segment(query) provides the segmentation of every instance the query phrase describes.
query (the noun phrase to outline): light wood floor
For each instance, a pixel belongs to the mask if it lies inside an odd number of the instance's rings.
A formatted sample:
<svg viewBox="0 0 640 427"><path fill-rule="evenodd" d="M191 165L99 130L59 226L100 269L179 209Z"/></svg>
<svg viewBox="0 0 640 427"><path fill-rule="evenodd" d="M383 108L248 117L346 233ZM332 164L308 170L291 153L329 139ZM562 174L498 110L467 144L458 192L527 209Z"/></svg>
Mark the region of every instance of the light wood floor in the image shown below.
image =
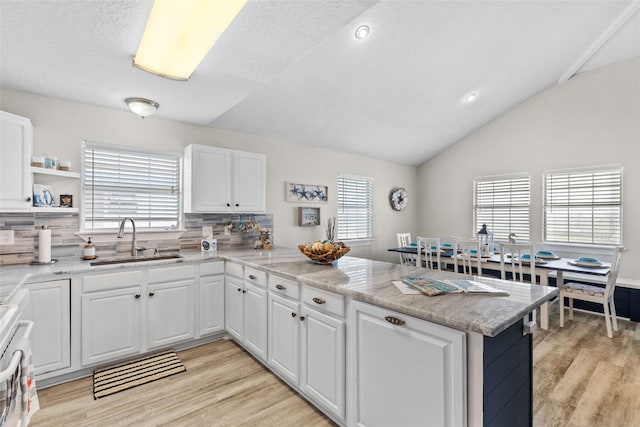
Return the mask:
<svg viewBox="0 0 640 427"><path fill-rule="evenodd" d="M92 379L87 378L38 391L41 409L32 419L32 426L270 426L332 426L331 422L232 341L224 340L178 353L187 368L187 372L94 401L92 395ZM574 322L567 322L564 329L558 327L558 303L550 308L550 329L534 333L534 427L564 426L571 427L614 426L619 427L640 425L640 324L619 320L619 330L611 340L606 335L603 317L576 311Z"/></svg>
<svg viewBox="0 0 640 427"><path fill-rule="evenodd" d="M187 368L186 372L95 400L92 394L92 377L85 378L38 391L41 409L32 417L31 427L43 426L191 426L333 426L334 424L231 340L221 340L214 343L179 352L179 358Z"/></svg>

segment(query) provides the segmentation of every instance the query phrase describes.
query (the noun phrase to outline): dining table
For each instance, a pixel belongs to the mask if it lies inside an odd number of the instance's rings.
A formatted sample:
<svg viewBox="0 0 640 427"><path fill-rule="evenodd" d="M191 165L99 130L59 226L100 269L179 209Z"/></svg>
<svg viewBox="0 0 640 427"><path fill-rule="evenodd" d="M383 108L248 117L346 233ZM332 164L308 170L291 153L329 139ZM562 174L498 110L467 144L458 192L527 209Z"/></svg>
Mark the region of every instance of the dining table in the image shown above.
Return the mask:
<svg viewBox="0 0 640 427"><path fill-rule="evenodd" d="M576 265L576 259L570 258L559 257L555 259L546 259L536 262L535 269L536 276L540 279L535 283L545 286L549 286L549 280L550 274L555 274L555 283L558 288L564 283L565 274L576 274L592 276L596 279L606 277L610 269L610 263L602 262L596 265L587 267L585 266ZM500 254L495 254L481 256L481 266L482 270L501 271L500 258ZM540 328L547 331L549 323L548 316L548 303L544 303L540 308ZM442 249L440 255L441 263L448 265L454 265L453 253L453 249ZM400 248L389 248L387 251L417 255L417 247L404 247ZM511 259L505 256L505 264L511 264ZM585 276L581 276L581 280L585 280Z"/></svg>

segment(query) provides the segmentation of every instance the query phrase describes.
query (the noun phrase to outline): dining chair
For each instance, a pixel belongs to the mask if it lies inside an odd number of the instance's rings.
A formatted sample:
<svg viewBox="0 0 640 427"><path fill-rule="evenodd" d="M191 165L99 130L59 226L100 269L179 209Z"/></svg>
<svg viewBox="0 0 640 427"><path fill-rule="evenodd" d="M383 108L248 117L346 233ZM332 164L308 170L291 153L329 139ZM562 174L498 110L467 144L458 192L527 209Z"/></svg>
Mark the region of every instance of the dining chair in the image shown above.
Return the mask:
<svg viewBox="0 0 640 427"><path fill-rule="evenodd" d="M416 237L417 246L416 267L423 267L423 260L424 262L424 267L428 269L436 269L441 270L440 247L440 238L422 237ZM424 250L424 261L423 258L423 248Z"/></svg>
<svg viewBox="0 0 640 427"><path fill-rule="evenodd" d="M397 243L399 248L403 248L407 246L411 243L411 233L397 233ZM400 264L413 264L415 257L411 254L403 253L399 253L400 259Z"/></svg>
<svg viewBox="0 0 640 427"><path fill-rule="evenodd" d="M535 259L534 244L511 244L501 243L499 247L500 251L500 259L501 279L507 280L507 273L510 272L511 276L509 280L523 282L525 282L524 277L525 273L530 275L529 283L536 284L535 263L530 261ZM529 254L529 263L521 256Z"/></svg>
<svg viewBox="0 0 640 427"><path fill-rule="evenodd" d="M453 249L454 271L459 272L458 264L462 266L462 273L472 275L473 271L472 267L474 262L476 263L477 275L482 276L481 256L480 247L480 242L476 240L455 239L453 243Z"/></svg>
<svg viewBox="0 0 640 427"><path fill-rule="evenodd" d="M618 273L620 269L622 260L622 255L625 249L617 246L614 250L610 268L604 288L592 285L571 282L561 285L559 294L560 312L560 327L564 327L564 298L568 298L569 302L569 320L573 320L573 299L598 303L603 305L607 335L609 338L613 338L612 329L612 325L614 331L618 331L615 305L614 298L614 294Z"/></svg>

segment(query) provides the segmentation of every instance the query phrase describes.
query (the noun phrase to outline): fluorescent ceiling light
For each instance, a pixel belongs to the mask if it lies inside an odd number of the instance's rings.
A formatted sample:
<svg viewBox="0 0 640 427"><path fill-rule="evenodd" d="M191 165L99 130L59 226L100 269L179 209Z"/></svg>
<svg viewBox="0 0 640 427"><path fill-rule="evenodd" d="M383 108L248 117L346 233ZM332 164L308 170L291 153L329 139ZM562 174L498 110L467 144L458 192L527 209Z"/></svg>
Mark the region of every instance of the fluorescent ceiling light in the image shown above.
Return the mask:
<svg viewBox="0 0 640 427"><path fill-rule="evenodd" d="M154 114L159 107L159 104L156 102L148 99L135 97L125 99L125 101L131 111L143 118Z"/></svg>
<svg viewBox="0 0 640 427"><path fill-rule="evenodd" d="M188 80L192 73L209 51L223 31L227 28L243 7L248 0L155 0L145 30L142 40L133 61L134 66L149 72L165 77L178 80Z"/></svg>

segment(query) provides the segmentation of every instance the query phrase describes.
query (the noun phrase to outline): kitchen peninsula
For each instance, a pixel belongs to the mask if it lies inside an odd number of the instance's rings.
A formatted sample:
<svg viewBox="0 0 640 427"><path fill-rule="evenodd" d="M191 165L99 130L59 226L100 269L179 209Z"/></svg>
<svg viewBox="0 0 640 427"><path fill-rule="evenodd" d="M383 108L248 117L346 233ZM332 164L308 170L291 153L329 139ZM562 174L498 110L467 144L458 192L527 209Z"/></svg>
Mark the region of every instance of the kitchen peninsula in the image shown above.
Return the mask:
<svg viewBox="0 0 640 427"><path fill-rule="evenodd" d="M182 258L147 262L93 266L78 260L63 260L51 266L2 267L0 283L5 296L23 284L70 278L71 288L71 367L62 371L69 377L83 375L106 360L88 357L83 352L87 345L83 307L87 307L87 294L104 292L97 278L116 275L120 278L137 271L141 289L155 287L154 278L168 279L191 270L196 288L224 272L224 293L215 294L224 299L225 320L222 329L208 336L210 340L230 336L316 406L341 425L383 425L391 418L399 425L427 423L450 426L509 425L527 425L531 423L531 382L532 350L531 335L525 333L522 319L557 293L557 289L486 278L476 278L510 293L508 297L453 295L434 297L401 294L391 281L425 273L423 269L345 256L332 266L314 265L294 249L276 249L269 251L239 250L220 251L216 256L182 252ZM201 291L198 298L187 299L201 319L206 313ZM200 331L182 339L176 346L208 337L203 328L195 328ZM452 272L428 272L435 278L454 277ZM249 318L262 310L265 317L262 322L253 323ZM142 347L147 350L161 348L161 344Z"/></svg>

